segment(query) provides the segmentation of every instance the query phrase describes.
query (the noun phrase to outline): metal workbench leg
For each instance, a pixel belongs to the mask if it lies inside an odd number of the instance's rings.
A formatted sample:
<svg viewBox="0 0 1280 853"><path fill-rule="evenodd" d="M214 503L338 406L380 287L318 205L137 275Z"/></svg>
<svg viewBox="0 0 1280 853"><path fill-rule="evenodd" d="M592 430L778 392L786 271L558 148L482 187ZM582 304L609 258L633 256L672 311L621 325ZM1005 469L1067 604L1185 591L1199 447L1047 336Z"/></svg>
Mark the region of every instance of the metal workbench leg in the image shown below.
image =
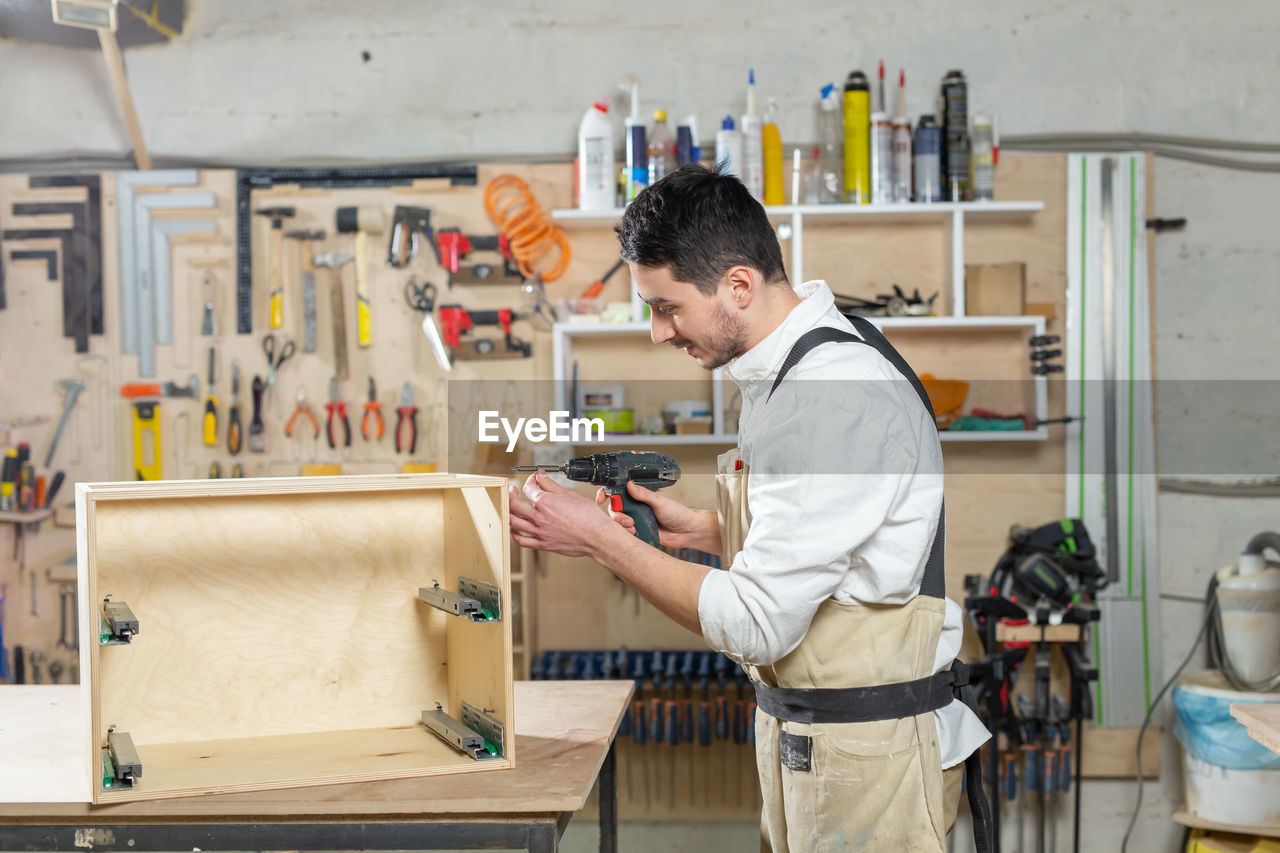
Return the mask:
<svg viewBox="0 0 1280 853"><path fill-rule="evenodd" d="M554 823L532 827L529 832L527 850L531 853L557 853L559 839L557 829Z"/></svg>
<svg viewBox="0 0 1280 853"><path fill-rule="evenodd" d="M611 743L602 765L598 780L599 830L599 853L617 853L617 812L616 743Z"/></svg>

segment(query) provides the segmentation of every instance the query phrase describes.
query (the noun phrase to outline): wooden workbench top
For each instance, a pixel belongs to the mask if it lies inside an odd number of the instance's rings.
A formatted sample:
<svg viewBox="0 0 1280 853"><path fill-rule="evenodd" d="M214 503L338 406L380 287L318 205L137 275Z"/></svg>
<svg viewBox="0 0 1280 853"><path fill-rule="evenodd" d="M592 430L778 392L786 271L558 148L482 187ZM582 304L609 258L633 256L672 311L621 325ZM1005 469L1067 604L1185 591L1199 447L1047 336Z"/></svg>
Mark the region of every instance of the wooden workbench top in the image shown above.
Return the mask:
<svg viewBox="0 0 1280 853"><path fill-rule="evenodd" d="M1229 709L1232 716L1244 725L1252 738L1275 753L1280 754L1280 703L1274 704L1232 704Z"/></svg>
<svg viewBox="0 0 1280 853"><path fill-rule="evenodd" d="M517 766L509 770L237 794L200 796L90 807L89 803L67 802L68 777L84 779L75 756L85 751L72 735L80 711L78 687L0 687L0 745L6 766L20 768L0 779L0 821L77 819L112 820L259 816L344 818L478 814L490 815L568 812L582 809L615 735L633 688L631 680L575 682L519 682L515 683Z"/></svg>

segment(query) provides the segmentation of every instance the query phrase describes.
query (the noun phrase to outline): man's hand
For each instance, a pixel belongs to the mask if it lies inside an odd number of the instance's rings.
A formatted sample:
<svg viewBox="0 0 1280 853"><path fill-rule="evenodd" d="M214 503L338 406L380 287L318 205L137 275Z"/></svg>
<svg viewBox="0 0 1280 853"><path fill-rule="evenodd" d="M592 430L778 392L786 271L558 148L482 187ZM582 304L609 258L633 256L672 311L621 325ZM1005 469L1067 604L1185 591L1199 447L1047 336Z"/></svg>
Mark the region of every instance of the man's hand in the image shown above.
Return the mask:
<svg viewBox="0 0 1280 853"><path fill-rule="evenodd" d="M714 511L705 511L693 509L655 490L650 490L630 480L627 484L630 497L638 501L647 504L653 509L659 528L659 541L662 546L672 548L695 548L707 553L718 554L720 550L718 517ZM635 523L628 515L610 510L610 516L629 533L635 535ZM606 505L609 499L604 488L599 488L595 498L597 505Z"/></svg>
<svg viewBox="0 0 1280 853"><path fill-rule="evenodd" d="M523 498L514 485L510 490L511 530L517 543L525 547L550 551L569 557L592 556L601 540L616 534L616 528L591 500L554 482L547 474L540 470L528 477L523 487Z"/></svg>

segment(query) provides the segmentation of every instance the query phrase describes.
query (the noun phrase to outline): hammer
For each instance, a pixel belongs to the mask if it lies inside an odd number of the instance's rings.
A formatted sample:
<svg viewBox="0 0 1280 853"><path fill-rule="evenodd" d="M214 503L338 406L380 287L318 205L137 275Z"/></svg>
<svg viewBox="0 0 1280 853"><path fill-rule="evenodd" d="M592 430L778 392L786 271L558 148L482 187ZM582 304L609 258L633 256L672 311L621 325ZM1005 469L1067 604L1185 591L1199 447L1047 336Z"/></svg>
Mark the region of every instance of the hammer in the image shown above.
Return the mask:
<svg viewBox="0 0 1280 853"><path fill-rule="evenodd" d="M314 265L334 270L331 285L331 311L333 319L333 333L335 352L335 374L341 382L349 379L349 371L342 281L338 269L353 260L353 256L334 252L314 256Z"/></svg>
<svg viewBox="0 0 1280 853"><path fill-rule="evenodd" d="M312 241L323 240L325 236L325 230L297 230L284 233L286 237L301 241L300 261L304 316L304 340L303 351L310 353L316 350L317 327L313 256L310 245Z"/></svg>
<svg viewBox="0 0 1280 853"><path fill-rule="evenodd" d="M368 252L367 247L367 236L371 233L381 233L384 227L384 216L381 207L376 205L337 207L335 220L337 233L355 233L357 316L358 344L362 347L370 346L372 339L369 285L367 275Z"/></svg>
<svg viewBox="0 0 1280 853"><path fill-rule="evenodd" d="M283 243L283 223L285 218L293 217L296 213L296 209L290 205L257 209L255 213L271 218L271 228L269 249L270 265L270 328L274 329L283 328L283 291L284 287L282 265Z"/></svg>
<svg viewBox="0 0 1280 853"><path fill-rule="evenodd" d="M55 451L67 421L80 393L85 389L85 384L75 379L62 379L57 382L63 389L65 393L63 405L63 410L47 453L44 467L49 469Z"/></svg>

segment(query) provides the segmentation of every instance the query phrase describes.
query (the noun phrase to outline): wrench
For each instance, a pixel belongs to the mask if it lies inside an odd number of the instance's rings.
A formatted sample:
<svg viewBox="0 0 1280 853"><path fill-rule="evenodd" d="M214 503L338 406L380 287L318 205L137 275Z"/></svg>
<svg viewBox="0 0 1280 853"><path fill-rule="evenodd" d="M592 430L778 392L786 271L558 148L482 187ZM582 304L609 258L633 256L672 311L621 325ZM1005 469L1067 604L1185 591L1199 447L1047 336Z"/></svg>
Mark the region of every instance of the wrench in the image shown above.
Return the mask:
<svg viewBox="0 0 1280 853"><path fill-rule="evenodd" d="M64 668L62 661L56 660L50 664L49 669L50 679L53 684L59 684Z"/></svg>
<svg viewBox="0 0 1280 853"><path fill-rule="evenodd" d="M77 379L62 379L57 382L65 391L63 410L45 459L44 468L50 468L53 456L67 421L80 393L85 389L85 385Z"/></svg>
<svg viewBox="0 0 1280 853"><path fill-rule="evenodd" d="M42 683L40 668L44 656L41 651L36 650L30 651L30 660L32 672L32 684L38 684Z"/></svg>

